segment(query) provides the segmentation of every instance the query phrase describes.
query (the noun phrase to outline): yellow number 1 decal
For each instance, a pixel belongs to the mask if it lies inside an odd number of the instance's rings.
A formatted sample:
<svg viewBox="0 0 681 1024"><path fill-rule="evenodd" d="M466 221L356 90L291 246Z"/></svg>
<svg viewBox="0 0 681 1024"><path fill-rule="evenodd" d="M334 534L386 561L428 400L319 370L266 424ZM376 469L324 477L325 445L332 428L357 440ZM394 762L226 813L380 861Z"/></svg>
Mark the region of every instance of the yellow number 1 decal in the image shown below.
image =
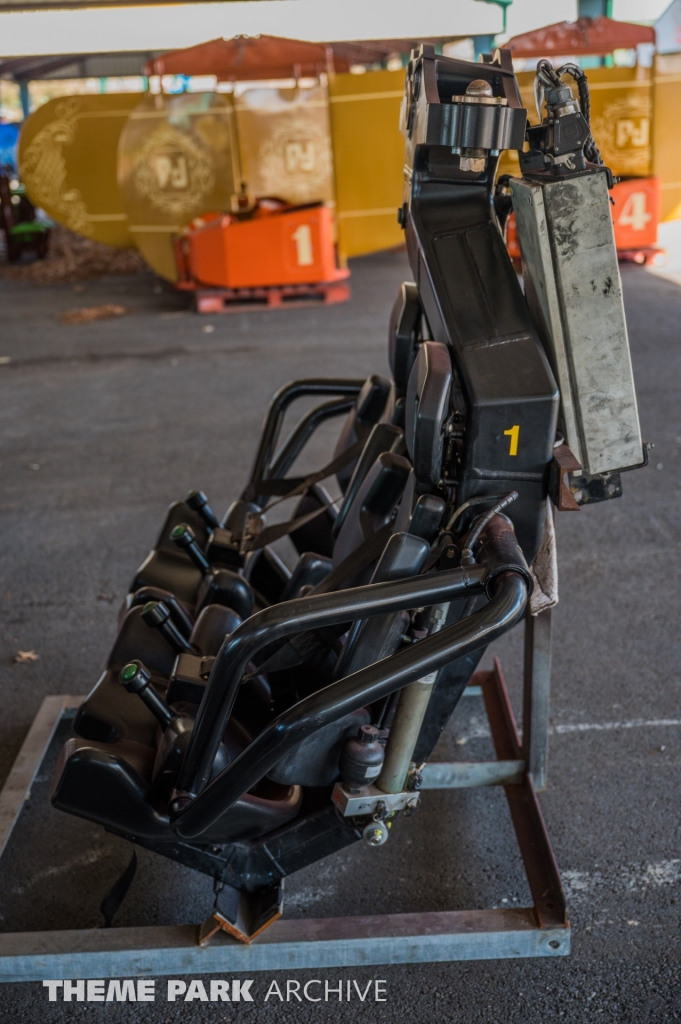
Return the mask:
<svg viewBox="0 0 681 1024"><path fill-rule="evenodd" d="M504 436L510 436L509 455L512 456L517 456L518 448L520 425L514 425L509 429L504 431Z"/></svg>

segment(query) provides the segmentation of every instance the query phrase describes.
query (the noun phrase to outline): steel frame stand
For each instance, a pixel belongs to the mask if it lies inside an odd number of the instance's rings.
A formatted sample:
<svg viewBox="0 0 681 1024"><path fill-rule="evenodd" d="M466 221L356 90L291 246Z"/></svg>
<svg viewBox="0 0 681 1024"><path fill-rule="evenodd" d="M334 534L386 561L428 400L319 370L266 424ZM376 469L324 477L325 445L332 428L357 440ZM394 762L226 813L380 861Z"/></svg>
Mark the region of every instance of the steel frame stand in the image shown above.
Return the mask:
<svg viewBox="0 0 681 1024"><path fill-rule="evenodd" d="M524 696L525 722L524 741L519 736L499 660L491 671L475 673L467 693L483 697L497 758L492 762L428 764L423 772L423 790L461 788L503 784L533 900L533 907L397 914L299 920L279 919L248 946L220 931L208 945L199 946L199 925L24 932L0 934L0 981L30 981L48 978L97 978L209 973L228 973L464 960L564 956L570 952L570 931L561 881L535 793L546 784L550 656L550 612L526 621ZM82 698L69 696L46 697L0 794L0 852L1 856L60 720L73 715Z"/></svg>

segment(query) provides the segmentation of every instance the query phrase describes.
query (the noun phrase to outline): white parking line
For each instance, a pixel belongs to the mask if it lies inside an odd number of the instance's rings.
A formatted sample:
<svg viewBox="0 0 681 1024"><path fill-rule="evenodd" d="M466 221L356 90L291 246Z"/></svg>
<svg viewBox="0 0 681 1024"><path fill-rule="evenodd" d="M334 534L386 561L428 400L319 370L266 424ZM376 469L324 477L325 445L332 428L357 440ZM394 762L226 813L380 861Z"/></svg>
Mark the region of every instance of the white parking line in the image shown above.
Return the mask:
<svg viewBox="0 0 681 1024"><path fill-rule="evenodd" d="M596 723L564 723L549 727L549 735L561 735L593 731L614 731L626 729L657 727L681 727L681 719L673 719L636 719L627 721ZM488 725L480 718L472 716L467 728L458 736L457 743L461 744L473 739L490 737L491 735Z"/></svg>
<svg viewBox="0 0 681 1024"><path fill-rule="evenodd" d="M608 731L626 729L652 727L668 727L681 726L681 719L657 719L651 720L639 719L620 722L559 724L549 728L549 734L562 734L591 731Z"/></svg>
<svg viewBox="0 0 681 1024"><path fill-rule="evenodd" d="M647 864L626 864L606 873L594 871L563 870L561 874L566 894L569 899L592 898L600 890L609 895L615 892L642 892L648 889L677 884L681 881L681 859L671 859Z"/></svg>

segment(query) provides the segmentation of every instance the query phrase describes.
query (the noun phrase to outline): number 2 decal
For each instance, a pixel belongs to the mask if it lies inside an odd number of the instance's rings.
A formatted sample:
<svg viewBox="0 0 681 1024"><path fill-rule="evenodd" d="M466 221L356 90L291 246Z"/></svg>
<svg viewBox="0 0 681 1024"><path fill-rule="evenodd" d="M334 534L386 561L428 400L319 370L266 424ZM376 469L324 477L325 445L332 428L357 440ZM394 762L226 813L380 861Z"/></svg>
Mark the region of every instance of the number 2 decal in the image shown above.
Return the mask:
<svg viewBox="0 0 681 1024"><path fill-rule="evenodd" d="M520 427L519 425L514 425L509 429L504 431L504 436L508 436L510 438L509 447L509 456L516 456L518 451L518 447Z"/></svg>

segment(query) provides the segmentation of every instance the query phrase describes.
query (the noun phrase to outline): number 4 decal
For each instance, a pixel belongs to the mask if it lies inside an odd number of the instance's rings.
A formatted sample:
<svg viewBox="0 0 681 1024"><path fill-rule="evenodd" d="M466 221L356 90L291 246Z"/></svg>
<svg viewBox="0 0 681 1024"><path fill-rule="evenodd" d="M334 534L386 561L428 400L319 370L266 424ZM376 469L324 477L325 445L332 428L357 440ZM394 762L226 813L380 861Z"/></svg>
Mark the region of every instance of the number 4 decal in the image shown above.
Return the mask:
<svg viewBox="0 0 681 1024"><path fill-rule="evenodd" d="M509 456L516 456L518 451L518 447L520 427L519 425L514 425L509 429L504 431L504 436L509 436L510 440L509 445Z"/></svg>
<svg viewBox="0 0 681 1024"><path fill-rule="evenodd" d="M647 197L645 191L640 191L631 193L626 201L619 218L618 223L626 227L630 227L635 231L641 231L645 229L648 223L652 219L652 215L647 208Z"/></svg>

